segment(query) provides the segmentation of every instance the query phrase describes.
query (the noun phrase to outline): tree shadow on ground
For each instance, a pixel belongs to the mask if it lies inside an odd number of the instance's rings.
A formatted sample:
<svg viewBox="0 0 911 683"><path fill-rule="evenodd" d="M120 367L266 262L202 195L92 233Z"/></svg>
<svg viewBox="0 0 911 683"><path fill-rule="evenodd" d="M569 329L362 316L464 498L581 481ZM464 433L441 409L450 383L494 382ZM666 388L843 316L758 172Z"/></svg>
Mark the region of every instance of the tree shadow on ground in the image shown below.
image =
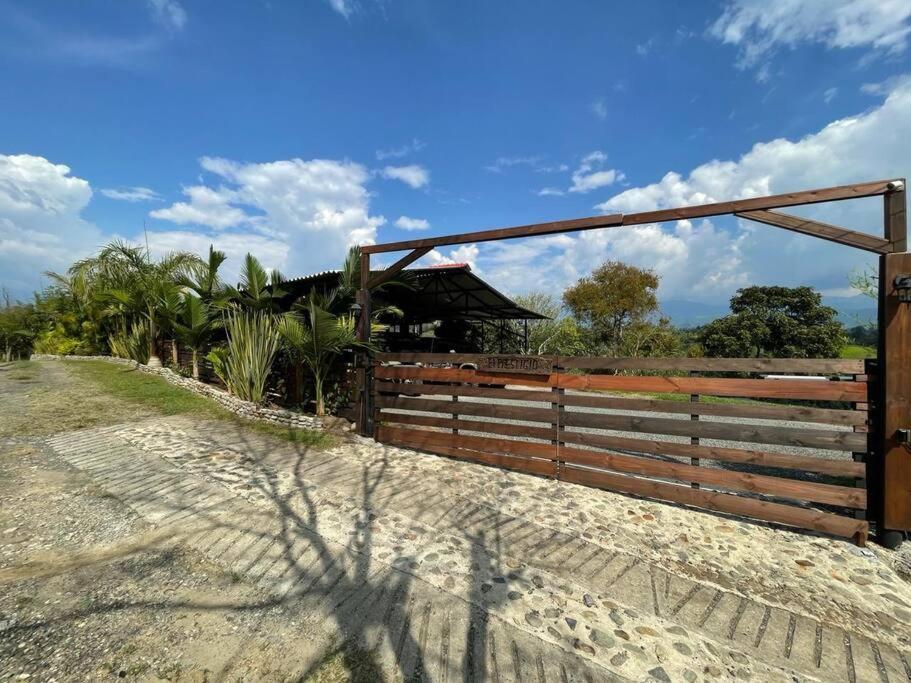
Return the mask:
<svg viewBox="0 0 911 683"><path fill-rule="evenodd" d="M322 450L300 444L280 444L237 426L232 449L243 456L250 473L249 492L258 494L273 525L264 529L252 518L244 520L222 514L218 507L196 509L194 501L177 499L161 522L162 532L133 543L121 552L123 556L151 549L163 552L201 537L211 539L210 548L237 534L260 535L263 549L243 570L250 573L256 567L255 580L274 574L277 585L267 586L269 597L240 603L228 601L113 599L73 608L63 614L17 624L2 635L14 639L17 633L40 630L52 623L71 623L95 615L126 611L186 609L257 613L257 628L267 617L264 612L273 606L293 609L305 600L324 611L329 629L336 634L335 648L325 655L339 658L355 680L384 680L390 675L408 680L430 680L428 654L414 632L426 628L426 616L420 626L412 622L418 615L415 592L416 555L402 548L396 557L375 558L375 538L379 491L383 492L385 509L396 496L409 494L409 482L398 473L395 478L389 476L388 450L381 450L382 456L360 465L356 516L347 543L339 544L323 531L333 525L331 510L322 509L314 493L317 487L305 478L312 466L333 468ZM499 533L488 539L484 531L471 531L467 521L461 537L469 554L470 572L468 594L460 596L466 604L467 627L461 647L453 647L451 653L464 652L463 660L446 662L448 667L460 669L463 680L484 680L488 678L489 611L506 599L488 596L491 576L501 583L519 577L506 574L500 564ZM116 550L93 560L83 557L44 575L79 571L121 559ZM277 469L268 463L271 445L291 458L281 472L291 471L294 485L283 484ZM130 497L130 505L164 504L163 491ZM230 656L217 676L226 676L243 653L238 651ZM259 564L271 549L279 556L263 570ZM326 660L317 660L300 678L313 674ZM380 654L384 647L392 656L391 666ZM331 484L318 487L323 491L332 491ZM214 449L226 450L213 441ZM179 526L193 522L183 531Z"/></svg>

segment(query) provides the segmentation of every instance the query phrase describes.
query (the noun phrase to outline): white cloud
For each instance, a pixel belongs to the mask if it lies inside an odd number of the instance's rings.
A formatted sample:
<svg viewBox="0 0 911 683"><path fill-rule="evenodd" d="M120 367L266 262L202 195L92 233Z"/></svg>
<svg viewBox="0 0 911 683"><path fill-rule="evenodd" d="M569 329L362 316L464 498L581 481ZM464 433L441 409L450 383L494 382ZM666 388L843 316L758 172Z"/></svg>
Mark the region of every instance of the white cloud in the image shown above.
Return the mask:
<svg viewBox="0 0 911 683"><path fill-rule="evenodd" d="M586 193L599 188L611 185L616 181L624 178L623 174L615 169L602 169L607 157L603 152L595 151L583 158L578 168L573 172L572 177L573 184L567 191L577 193Z"/></svg>
<svg viewBox="0 0 911 683"><path fill-rule="evenodd" d="M606 104L604 99L599 99L591 104L591 110L594 115L601 120L606 120L608 112Z"/></svg>
<svg viewBox="0 0 911 683"><path fill-rule="evenodd" d="M558 188L554 187L546 187L537 191L537 196L562 196L566 193L564 191Z"/></svg>
<svg viewBox="0 0 911 683"><path fill-rule="evenodd" d="M665 298L717 301L727 299L735 288L752 284L811 285L825 291L843 290L851 271L873 262L870 256L859 251L755 223L726 217L694 222L614 228L584 232L576 236L562 235L481 245L478 263L494 284L514 293L541 288L542 281L557 292L609 258L619 259L656 270L662 278L661 296ZM817 132L798 140L779 139L756 144L737 160L709 160L686 173L668 172L658 182L628 189L597 205L599 211L628 213L757 196L911 175L911 79L900 81L880 106L858 115L834 121ZM882 234L882 199L874 198L788 209L792 213L875 234Z"/></svg>
<svg viewBox="0 0 911 683"><path fill-rule="evenodd" d="M151 217L176 223L181 225L194 224L219 229L236 227L251 221L252 217L243 210L231 204L232 201L241 201L236 192L224 188L214 189L204 186L192 186L183 189L183 193L189 198L189 202L178 202L168 207L150 212Z"/></svg>
<svg viewBox="0 0 911 683"><path fill-rule="evenodd" d="M415 137L411 142L400 147L384 150L376 150L376 158L381 161L392 158L401 158L418 152L426 147L425 143Z"/></svg>
<svg viewBox="0 0 911 683"><path fill-rule="evenodd" d="M291 247L289 242L257 234L224 232L204 233L182 230L160 230L147 232L148 243L153 256L160 256L166 253L181 250L189 251L202 255L206 254L210 245L226 253L227 259L219 271L224 281L232 284L238 281L244 256L248 253L253 253L268 270L276 269L289 276L304 274L303 272L286 272L291 262ZM131 240L138 244L145 244L145 235L138 235Z"/></svg>
<svg viewBox="0 0 911 683"><path fill-rule="evenodd" d="M292 159L263 163L242 163L215 157L204 157L199 161L203 169L219 177L221 184L216 187L201 185L184 188L188 200L150 213L152 217L184 225L200 225L216 230L220 240L240 235L244 239L257 239L256 244L268 244L273 255L283 248L287 250L287 267L300 274L337 266L342 260L349 245L375 243L377 228L386 221L382 216L371 216L369 210L369 194L365 186L370 177L368 170L356 163L317 159L311 160Z"/></svg>
<svg viewBox="0 0 911 683"><path fill-rule="evenodd" d="M721 15L709 28L709 34L727 44L735 45L739 48L738 65L742 69L758 67L760 79L769 75L768 61L780 47L792 48L801 43L818 43L830 48L864 48L875 53L900 53L906 48L911 25L911 4L906 0L729 0Z"/></svg>
<svg viewBox="0 0 911 683"><path fill-rule="evenodd" d="M17 296L25 296L40 285L41 273L46 270L65 270L73 260L83 256L102 241L101 230L80 216L91 199L92 191L89 182L72 175L69 167L51 162L44 157L22 154L13 156L0 155L0 283Z"/></svg>
<svg viewBox="0 0 911 683"><path fill-rule="evenodd" d="M838 87L830 87L824 91L823 95L823 99L826 104L829 104L836 96L838 92Z"/></svg>
<svg viewBox="0 0 911 683"><path fill-rule="evenodd" d="M546 156L542 155L534 155L532 156L519 156L499 157L491 164L485 166L485 170L496 173L502 173L511 168L516 167L526 167L537 173L551 173L564 172L568 170L567 164L551 164L545 163Z"/></svg>
<svg viewBox="0 0 911 683"><path fill-rule="evenodd" d="M432 250L418 261L418 265L422 267L450 264L463 263L467 263L476 274L480 272L477 266L478 255L480 250L476 244L466 244L450 250L447 256L437 249Z"/></svg>
<svg viewBox="0 0 911 683"><path fill-rule="evenodd" d="M187 22L187 13L178 0L148 0L148 4L152 14L153 19L162 26L169 30L175 31L179 31L183 29Z"/></svg>
<svg viewBox="0 0 911 683"><path fill-rule="evenodd" d="M136 187L106 188L99 190L102 195L111 199L135 203L136 202L159 201L163 198L156 192L149 188L138 186Z"/></svg>
<svg viewBox="0 0 911 683"><path fill-rule="evenodd" d="M641 57L646 57L652 50L655 44L655 38L653 37L644 42L636 45L636 53Z"/></svg>
<svg viewBox="0 0 911 683"><path fill-rule="evenodd" d="M380 172L384 178L398 180L416 189L423 187L429 183L430 176L429 171L419 165L414 164L403 166L387 166Z"/></svg>
<svg viewBox="0 0 911 683"><path fill-rule="evenodd" d="M355 8L355 3L351 0L328 0L329 4L333 10L347 19L349 19Z"/></svg>
<svg viewBox="0 0 911 683"><path fill-rule="evenodd" d="M411 231L426 230L430 228L430 223L425 219L412 218L405 216L400 216L395 222L395 226L401 229Z"/></svg>

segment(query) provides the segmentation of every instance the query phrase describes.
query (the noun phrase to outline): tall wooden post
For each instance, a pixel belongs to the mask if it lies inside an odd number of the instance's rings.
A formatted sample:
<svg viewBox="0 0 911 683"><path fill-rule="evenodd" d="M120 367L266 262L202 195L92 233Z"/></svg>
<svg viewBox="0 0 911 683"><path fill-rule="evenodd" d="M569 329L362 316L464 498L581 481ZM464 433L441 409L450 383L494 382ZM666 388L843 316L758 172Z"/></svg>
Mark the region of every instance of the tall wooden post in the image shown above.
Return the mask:
<svg viewBox="0 0 911 683"><path fill-rule="evenodd" d="M885 238L889 241L894 251L879 258L879 298L878 315L879 333L876 423L878 449L873 454L873 466L867 483L872 486L872 516L877 522L879 542L888 547L895 547L901 542L904 531L911 530L911 447L903 442L902 431L911 428L911 304L899 302L895 281L898 275L911 275L911 255L907 252L906 184L902 182L884 196Z"/></svg>
<svg viewBox="0 0 911 683"><path fill-rule="evenodd" d="M372 373L370 366L371 359L369 353L365 351L359 351L357 376L358 388L358 433L363 436L372 436L371 393L370 381ZM360 307L360 313L357 325L357 339L362 342L369 342L371 330L371 300L370 291L367 285L370 275L370 254L362 251L360 255L360 279L359 288L356 294L356 302Z"/></svg>

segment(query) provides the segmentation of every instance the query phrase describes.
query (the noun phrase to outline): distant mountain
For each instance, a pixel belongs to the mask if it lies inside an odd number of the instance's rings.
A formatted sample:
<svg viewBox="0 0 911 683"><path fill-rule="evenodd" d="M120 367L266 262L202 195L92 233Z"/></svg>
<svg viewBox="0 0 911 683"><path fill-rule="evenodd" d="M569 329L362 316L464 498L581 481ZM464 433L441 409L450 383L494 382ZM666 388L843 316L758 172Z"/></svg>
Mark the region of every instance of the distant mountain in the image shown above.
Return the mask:
<svg viewBox="0 0 911 683"><path fill-rule="evenodd" d="M662 313L670 318L673 324L678 327L687 328L697 327L708 323L729 313L728 302L711 303L674 299L660 302ZM839 320L848 327L854 326L876 320L877 314L876 303L871 299L864 296L846 297L831 297L823 296L823 303L835 309L838 313Z"/></svg>

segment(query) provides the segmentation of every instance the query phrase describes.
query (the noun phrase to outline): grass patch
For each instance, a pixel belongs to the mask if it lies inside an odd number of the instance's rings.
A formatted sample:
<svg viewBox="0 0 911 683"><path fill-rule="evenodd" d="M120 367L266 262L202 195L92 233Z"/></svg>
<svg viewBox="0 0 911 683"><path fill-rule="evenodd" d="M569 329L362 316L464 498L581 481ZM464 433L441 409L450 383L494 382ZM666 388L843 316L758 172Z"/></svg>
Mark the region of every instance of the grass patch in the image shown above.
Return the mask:
<svg viewBox="0 0 911 683"><path fill-rule="evenodd" d="M94 383L106 392L126 401L140 404L160 414L169 416L187 414L218 418L224 417L231 414L200 396L170 384L160 377L147 374L131 368L102 361L74 361L67 364L67 369L80 378Z"/></svg>
<svg viewBox="0 0 911 683"><path fill-rule="evenodd" d="M0 372L9 373L5 375L6 378L21 381L27 381L36 379L39 368L36 362L30 361L16 361L0 366Z"/></svg>
<svg viewBox="0 0 911 683"><path fill-rule="evenodd" d="M840 355L841 358L850 359L857 359L876 358L877 354L876 348L870 346L866 346L855 344L849 344L842 348Z"/></svg>
<svg viewBox="0 0 911 683"><path fill-rule="evenodd" d="M304 446L327 447L333 444L332 436L319 431L287 427L243 419L217 405L213 401L171 384L161 377L147 374L131 368L102 361L80 361L67 364L67 368L80 378L96 384L105 392L125 401L144 407L164 416L188 415L234 422L254 431Z"/></svg>
<svg viewBox="0 0 911 683"><path fill-rule="evenodd" d="M352 643L348 642L341 647L327 653L308 675L304 679L304 683L372 683L383 679L372 653Z"/></svg>

